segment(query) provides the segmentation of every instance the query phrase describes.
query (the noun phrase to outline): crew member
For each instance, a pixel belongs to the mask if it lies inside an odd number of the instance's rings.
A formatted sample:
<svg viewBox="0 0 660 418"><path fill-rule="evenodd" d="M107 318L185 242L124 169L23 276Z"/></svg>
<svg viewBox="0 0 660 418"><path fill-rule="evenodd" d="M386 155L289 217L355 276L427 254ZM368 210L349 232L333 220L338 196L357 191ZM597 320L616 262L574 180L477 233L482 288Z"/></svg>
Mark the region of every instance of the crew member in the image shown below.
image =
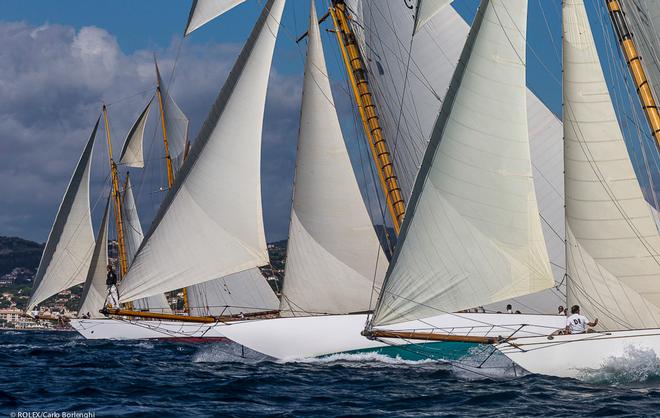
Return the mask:
<svg viewBox="0 0 660 418"><path fill-rule="evenodd" d="M566 323L566 328L565 330L566 334L579 334L589 332L587 329L587 326L591 327L595 327L598 323L598 317L592 323L584 316L580 314L580 308L577 304L571 307L571 315L567 318Z"/></svg>
<svg viewBox="0 0 660 418"><path fill-rule="evenodd" d="M106 283L108 295L110 296L110 300L112 304L112 306L117 307L119 306L118 297L116 299L115 294L116 294L117 276L113 269L112 265L108 264L107 268Z"/></svg>

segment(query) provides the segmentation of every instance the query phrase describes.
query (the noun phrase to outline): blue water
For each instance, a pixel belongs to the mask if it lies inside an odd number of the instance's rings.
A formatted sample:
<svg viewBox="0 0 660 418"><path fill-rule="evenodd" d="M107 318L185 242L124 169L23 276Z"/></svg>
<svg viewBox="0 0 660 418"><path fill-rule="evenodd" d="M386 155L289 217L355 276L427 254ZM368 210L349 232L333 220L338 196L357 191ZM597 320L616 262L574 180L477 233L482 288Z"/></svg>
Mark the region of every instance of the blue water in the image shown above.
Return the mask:
<svg viewBox="0 0 660 418"><path fill-rule="evenodd" d="M278 417L317 416L504 416L660 416L660 363L654 354L634 353L627 359L615 361L591 377L589 382L524 374L503 365L491 378L472 373L460 364L453 365L435 361L405 361L374 354L339 355L299 362L279 362L256 358L240 358L240 348L229 344L192 344L157 341L128 342L86 341L73 332L24 332L0 331L0 416L14 416L19 412L94 412L98 416L274 416Z"/></svg>

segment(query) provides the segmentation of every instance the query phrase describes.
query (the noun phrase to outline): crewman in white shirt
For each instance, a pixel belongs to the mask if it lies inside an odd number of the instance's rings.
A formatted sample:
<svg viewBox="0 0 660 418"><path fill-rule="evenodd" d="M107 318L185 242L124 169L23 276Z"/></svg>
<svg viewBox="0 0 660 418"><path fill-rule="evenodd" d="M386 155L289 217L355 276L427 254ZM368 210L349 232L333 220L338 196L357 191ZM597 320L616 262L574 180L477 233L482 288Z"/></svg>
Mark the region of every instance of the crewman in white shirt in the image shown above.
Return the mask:
<svg viewBox="0 0 660 418"><path fill-rule="evenodd" d="M579 334L587 332L587 326L591 327L595 327L598 323L598 317L592 323L584 316L580 314L580 308L577 304L571 307L571 315L567 318L566 323L566 328L565 330L566 334Z"/></svg>

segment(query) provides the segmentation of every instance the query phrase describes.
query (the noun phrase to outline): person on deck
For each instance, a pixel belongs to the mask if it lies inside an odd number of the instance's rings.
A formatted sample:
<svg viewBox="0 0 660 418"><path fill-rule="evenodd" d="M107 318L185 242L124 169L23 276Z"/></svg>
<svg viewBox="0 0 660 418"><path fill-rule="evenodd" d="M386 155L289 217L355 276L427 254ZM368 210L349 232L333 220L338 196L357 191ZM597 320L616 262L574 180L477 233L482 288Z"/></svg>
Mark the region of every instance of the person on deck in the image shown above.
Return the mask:
<svg viewBox="0 0 660 418"><path fill-rule="evenodd" d="M562 316L566 316L566 308L565 310L564 306L560 305L559 307L558 305L558 311L557 315Z"/></svg>
<svg viewBox="0 0 660 418"><path fill-rule="evenodd" d="M112 265L108 264L107 268L106 283L107 288L108 296L110 296L110 301L113 307L119 307L118 299L118 295L116 286L117 284L117 276L113 269ZM117 297L114 296L117 295Z"/></svg>
<svg viewBox="0 0 660 418"><path fill-rule="evenodd" d="M513 314L512 306L511 304L507 304L506 308L506 312L509 314Z"/></svg>
<svg viewBox="0 0 660 418"><path fill-rule="evenodd" d="M577 304L571 307L571 315L567 318L566 323L565 334L580 334L591 331L587 329L587 326L591 327L595 327L598 323L598 317L592 323L584 316L580 314L580 308Z"/></svg>

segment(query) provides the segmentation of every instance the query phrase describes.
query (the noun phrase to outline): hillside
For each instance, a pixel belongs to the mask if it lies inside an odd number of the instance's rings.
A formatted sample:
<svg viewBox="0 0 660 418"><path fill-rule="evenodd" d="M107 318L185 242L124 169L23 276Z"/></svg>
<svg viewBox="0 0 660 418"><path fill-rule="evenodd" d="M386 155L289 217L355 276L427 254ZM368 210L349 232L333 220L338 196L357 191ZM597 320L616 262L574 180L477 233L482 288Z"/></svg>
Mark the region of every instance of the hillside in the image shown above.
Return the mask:
<svg viewBox="0 0 660 418"><path fill-rule="evenodd" d="M41 244L16 237L8 237L0 236L0 277L10 272L15 268L20 267L36 271L38 266L43 249L43 244Z"/></svg>

